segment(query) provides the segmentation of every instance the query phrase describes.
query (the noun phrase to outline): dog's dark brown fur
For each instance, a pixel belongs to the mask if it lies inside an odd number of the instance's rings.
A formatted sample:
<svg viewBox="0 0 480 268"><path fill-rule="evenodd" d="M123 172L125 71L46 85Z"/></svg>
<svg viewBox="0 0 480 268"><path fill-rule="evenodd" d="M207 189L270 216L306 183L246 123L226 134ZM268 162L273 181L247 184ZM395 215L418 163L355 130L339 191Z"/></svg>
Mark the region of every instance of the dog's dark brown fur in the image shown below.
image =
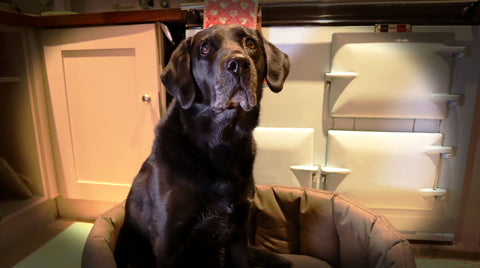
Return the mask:
<svg viewBox="0 0 480 268"><path fill-rule="evenodd" d="M247 224L249 217L250 201L254 193L254 185L252 173L255 151L252 130L257 127L262 93L262 85L265 79L270 89L276 92L281 91L290 66L288 56L264 39L258 31L240 26L213 26L182 42L174 52L162 75L162 80L167 89L176 99L156 129L156 135L151 154L144 163L134 181L127 199L125 222L120 232L115 255L118 267L249 267L253 266L278 267L289 267L289 262L275 255L248 248L247 235Z"/></svg>

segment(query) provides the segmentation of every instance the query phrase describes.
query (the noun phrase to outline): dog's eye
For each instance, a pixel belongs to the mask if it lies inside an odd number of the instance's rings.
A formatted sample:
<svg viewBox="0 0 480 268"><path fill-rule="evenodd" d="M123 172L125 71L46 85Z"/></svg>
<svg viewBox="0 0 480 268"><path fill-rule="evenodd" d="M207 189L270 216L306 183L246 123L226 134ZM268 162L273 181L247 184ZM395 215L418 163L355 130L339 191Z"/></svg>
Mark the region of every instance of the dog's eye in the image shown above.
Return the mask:
<svg viewBox="0 0 480 268"><path fill-rule="evenodd" d="M246 47L253 50L254 48L255 50L257 46L254 40L250 38L247 38L245 42Z"/></svg>
<svg viewBox="0 0 480 268"><path fill-rule="evenodd" d="M204 55L209 54L211 50L211 45L208 43L210 42L204 41L200 46L201 53Z"/></svg>

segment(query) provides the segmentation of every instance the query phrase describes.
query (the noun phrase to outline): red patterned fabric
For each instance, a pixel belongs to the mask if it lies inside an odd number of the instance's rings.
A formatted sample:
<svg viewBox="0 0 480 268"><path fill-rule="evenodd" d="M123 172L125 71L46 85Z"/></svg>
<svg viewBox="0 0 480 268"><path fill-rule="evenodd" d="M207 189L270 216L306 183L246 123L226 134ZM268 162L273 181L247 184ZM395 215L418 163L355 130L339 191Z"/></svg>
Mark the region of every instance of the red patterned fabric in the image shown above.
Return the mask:
<svg viewBox="0 0 480 268"><path fill-rule="evenodd" d="M205 0L204 15L204 29L216 24L238 24L255 29L256 29L257 19L258 0Z"/></svg>

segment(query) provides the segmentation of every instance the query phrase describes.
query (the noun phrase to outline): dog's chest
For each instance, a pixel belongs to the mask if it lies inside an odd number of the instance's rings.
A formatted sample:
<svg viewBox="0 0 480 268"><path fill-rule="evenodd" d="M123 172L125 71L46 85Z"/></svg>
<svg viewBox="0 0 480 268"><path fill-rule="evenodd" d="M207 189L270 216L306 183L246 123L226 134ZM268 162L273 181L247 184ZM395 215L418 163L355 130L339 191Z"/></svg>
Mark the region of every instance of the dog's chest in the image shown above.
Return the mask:
<svg viewBox="0 0 480 268"><path fill-rule="evenodd" d="M219 202L214 204L211 204L201 209L198 218L194 227L195 231L207 234L207 236L212 242L223 243L228 240L233 225L234 205L230 203L223 202Z"/></svg>

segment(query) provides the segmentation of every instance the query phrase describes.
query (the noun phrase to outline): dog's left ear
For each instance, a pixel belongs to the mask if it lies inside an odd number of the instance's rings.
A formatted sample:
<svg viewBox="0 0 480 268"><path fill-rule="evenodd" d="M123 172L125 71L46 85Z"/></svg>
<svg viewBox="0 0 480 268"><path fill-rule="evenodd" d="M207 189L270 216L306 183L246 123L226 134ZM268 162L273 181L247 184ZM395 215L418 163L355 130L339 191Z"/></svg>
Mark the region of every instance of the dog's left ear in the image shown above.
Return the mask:
<svg viewBox="0 0 480 268"><path fill-rule="evenodd" d="M288 75L290 68L290 61L288 55L279 50L278 48L263 38L264 49L266 57L266 80L269 87L273 92L280 92L283 88L284 82Z"/></svg>
<svg viewBox="0 0 480 268"><path fill-rule="evenodd" d="M191 107L195 98L195 81L194 81L190 66L190 49L191 37L186 40L183 40L173 52L169 62L165 68L161 76L161 79L167 90L170 94L176 98L179 102L183 109L187 109Z"/></svg>

